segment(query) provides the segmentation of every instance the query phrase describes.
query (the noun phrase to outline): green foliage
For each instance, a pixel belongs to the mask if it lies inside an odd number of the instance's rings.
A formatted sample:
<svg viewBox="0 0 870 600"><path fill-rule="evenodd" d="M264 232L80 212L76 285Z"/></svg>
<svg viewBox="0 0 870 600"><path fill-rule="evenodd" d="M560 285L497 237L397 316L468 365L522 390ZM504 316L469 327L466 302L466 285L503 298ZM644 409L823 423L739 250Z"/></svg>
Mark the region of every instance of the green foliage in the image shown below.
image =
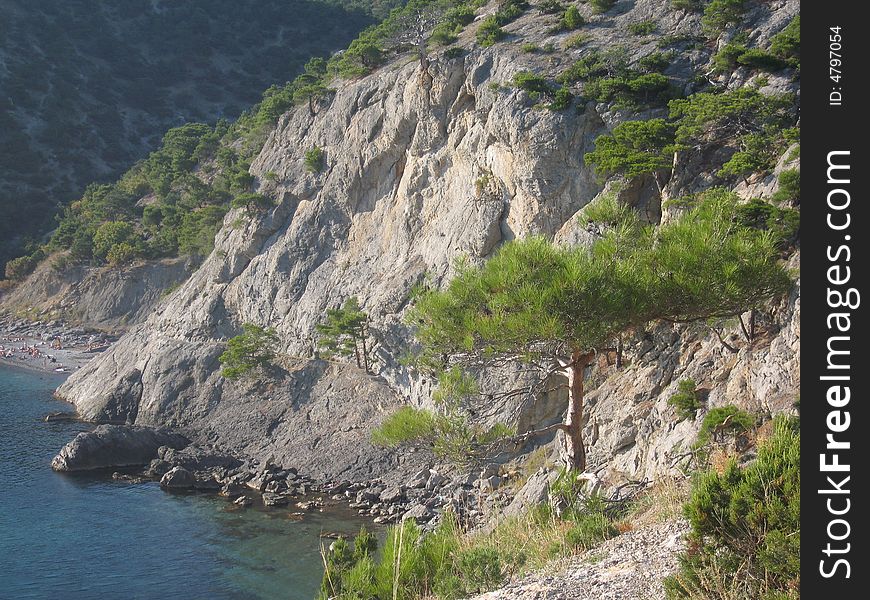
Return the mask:
<svg viewBox="0 0 870 600"><path fill-rule="evenodd" d="M505 38L507 34L498 23L494 16L490 16L483 20L477 31L476 36L477 41L480 46L485 47L491 46Z"/></svg>
<svg viewBox="0 0 870 600"><path fill-rule="evenodd" d="M554 92L553 97L553 101L546 107L550 110L555 111L559 111L567 109L571 104L573 100L573 95L568 87L563 85Z"/></svg>
<svg viewBox="0 0 870 600"><path fill-rule="evenodd" d="M743 88L723 93L697 93L685 99L672 100L669 104L670 118L676 124L675 141L682 148L700 150L714 144L722 144L722 140L734 140L740 146L730 165L724 167L723 175L744 175L751 172L769 169L788 144L788 127L794 118L791 113L793 98L788 95L766 96L754 89Z"/></svg>
<svg viewBox="0 0 870 600"><path fill-rule="evenodd" d="M674 127L662 119L652 119L644 121L626 121L615 127L611 135L601 135L595 141L595 150L585 155L584 160L595 167L597 173L604 175L618 174L631 178L647 174L653 175L660 171L670 168L674 149Z"/></svg>
<svg viewBox="0 0 870 600"><path fill-rule="evenodd" d="M644 20L629 24L628 29L629 33L636 36L644 36L649 35L655 32L657 28L656 22L652 20Z"/></svg>
<svg viewBox="0 0 870 600"><path fill-rule="evenodd" d="M568 37L564 43L564 49L572 49L579 48L586 44L589 40L589 36L585 34L581 33L577 33Z"/></svg>
<svg viewBox="0 0 870 600"><path fill-rule="evenodd" d="M592 8L594 12L599 14L604 13L608 11L616 4L616 0L589 0L588 3Z"/></svg>
<svg viewBox="0 0 870 600"><path fill-rule="evenodd" d="M251 217L264 212L274 207L276 203L270 198L262 194L250 193L243 193L235 197L231 203L231 207L237 209L244 209L248 216Z"/></svg>
<svg viewBox="0 0 870 600"><path fill-rule="evenodd" d="M670 51L668 52L654 52L643 57L638 61L638 65L644 73L661 73L667 69L674 57L674 51Z"/></svg>
<svg viewBox="0 0 870 600"><path fill-rule="evenodd" d="M573 550L587 550L598 545L603 541L618 535L618 531L610 520L602 512L594 512L577 516L572 526L565 532L565 543Z"/></svg>
<svg viewBox="0 0 870 600"><path fill-rule="evenodd" d="M118 266L126 264L132 261L135 257L137 253L135 247L128 242L122 242L113 244L106 254L106 260L110 266Z"/></svg>
<svg viewBox="0 0 870 600"><path fill-rule="evenodd" d="M526 53L535 53L540 51L540 47L536 44L532 43L524 43L521 47L522 51Z"/></svg>
<svg viewBox="0 0 870 600"><path fill-rule="evenodd" d="M312 173L319 173L325 168L326 160L326 152L319 147L315 146L305 152L304 161L305 169Z"/></svg>
<svg viewBox="0 0 870 600"><path fill-rule="evenodd" d="M714 37L726 29L740 24L746 9L746 0L713 0L705 7L702 19L702 26L709 37Z"/></svg>
<svg viewBox="0 0 870 600"><path fill-rule="evenodd" d="M584 25L585 21L576 6L570 5L565 11L560 21L559 25L562 30L571 31L578 29Z"/></svg>
<svg viewBox="0 0 870 600"><path fill-rule="evenodd" d="M621 332L659 318L681 321L736 315L792 287L786 271L777 262L778 253L769 233L731 225L735 220L736 196L727 193L705 194L694 208L659 229L628 222L606 233L589 249L556 247L539 237L505 243L482 267L460 266L458 273L444 290L423 292L408 315L425 350L432 357L460 353L489 357L505 354L536 356L540 345L556 344L579 349L606 347Z"/></svg>
<svg viewBox="0 0 870 600"><path fill-rule="evenodd" d="M732 405L712 408L704 417L697 439L697 446L702 447L710 442L723 439L727 436L739 437L755 427L757 420L755 416Z"/></svg>
<svg viewBox="0 0 870 600"><path fill-rule="evenodd" d="M732 42L725 45L713 58L714 70L719 73L728 73L738 66L743 66L753 69L770 72L777 72L789 66L787 62L776 55L760 49L749 49L741 44Z"/></svg>
<svg viewBox="0 0 870 600"><path fill-rule="evenodd" d="M668 404L676 409L678 417L682 420L695 418L698 410L702 409L702 404L697 391L697 386L695 381L691 379L683 379L678 382L678 391L668 399Z"/></svg>
<svg viewBox="0 0 870 600"><path fill-rule="evenodd" d="M671 6L676 10L696 11L700 11L703 5L704 0L670 0Z"/></svg>
<svg viewBox="0 0 870 600"><path fill-rule="evenodd" d="M109 221L102 224L96 231L93 237L93 252L94 256L101 259L105 259L112 247L119 244L128 243L135 239L133 226L130 223L122 221Z"/></svg>
<svg viewBox="0 0 870 600"><path fill-rule="evenodd" d="M513 82L514 87L526 91L534 100L542 95L550 93L551 87L549 83L544 78L529 71L519 71L514 75Z"/></svg>
<svg viewBox="0 0 870 600"><path fill-rule="evenodd" d="M540 14L556 14L563 13L566 9L564 5L558 0L544 0L538 4L537 7Z"/></svg>
<svg viewBox="0 0 870 600"><path fill-rule="evenodd" d="M583 208L580 216L578 217L581 224L585 226L591 223L602 225L609 227L616 227L622 225L631 225L635 223L637 219L636 213L628 206L618 201L615 193L610 193L601 196Z"/></svg>
<svg viewBox="0 0 870 600"><path fill-rule="evenodd" d="M775 56L788 61L794 66L799 66L800 56L800 16L798 13L789 23L784 29L773 37L770 50Z"/></svg>
<svg viewBox="0 0 870 600"><path fill-rule="evenodd" d="M629 72L622 76L593 79L586 84L583 89L585 96L598 102L614 102L620 106L631 107L652 102L665 102L673 96L673 91L669 78L659 73L645 73Z"/></svg>
<svg viewBox="0 0 870 600"><path fill-rule="evenodd" d="M548 103L546 106L549 110L558 111L568 108L573 100L573 96L567 86L562 86L558 88L554 88L546 79L529 71L520 71L515 74L513 80L514 87L524 90L534 102L544 96L552 98L552 102Z"/></svg>
<svg viewBox="0 0 870 600"><path fill-rule="evenodd" d="M372 430L371 438L373 443L377 445L394 448L407 443L426 443L433 444L437 417L430 411L407 406L402 407L385 419L383 423Z"/></svg>
<svg viewBox="0 0 870 600"><path fill-rule="evenodd" d="M40 247L30 254L8 261L5 268L5 275L9 280L19 281L24 279L34 271L37 266L45 257L44 252Z"/></svg>
<svg viewBox="0 0 870 600"><path fill-rule="evenodd" d="M439 373L439 384L433 396L436 412L403 406L390 416L378 427L373 430L372 440L375 444L394 448L404 444L420 444L428 447L440 458L449 460L456 464L467 464L487 455L491 446L515 434L514 430L499 422L487 429L469 419L468 401L479 394L475 381L458 368L452 368Z"/></svg>
<svg viewBox="0 0 870 600"><path fill-rule="evenodd" d="M221 374L226 378L234 380L253 375L256 372L264 372L272 366L275 359L278 340L277 332L272 328L264 328L248 322L242 325L243 333L228 340L226 349L218 359L223 366Z"/></svg>
<svg viewBox="0 0 870 600"><path fill-rule="evenodd" d="M371 347L369 340L370 335L367 314L361 310L357 297L348 297L340 308L327 310L325 322L316 325L315 329L320 335L318 346L323 357L328 359L337 356L345 357L354 356L358 367L369 373L371 365L370 357Z"/></svg>
<svg viewBox="0 0 870 600"><path fill-rule="evenodd" d="M798 239L800 224L800 211L789 207L781 208L775 206L758 198L754 198L749 201L737 207L736 221L745 227L751 227L761 230L770 232L773 240L777 247L784 250L793 246Z"/></svg>
<svg viewBox="0 0 870 600"><path fill-rule="evenodd" d="M381 555L377 559L372 551L353 549L345 542L340 546L337 541L327 558L327 567L319 596L321 600L329 598L357 598L367 600L409 600L433 595L435 586L446 579L456 578L458 584L453 589L460 593L465 591L462 578L464 574L459 566L459 534L455 520L445 515L438 527L430 534L424 535L418 526L411 520L389 528ZM489 574L485 559L472 557L467 562L472 568L472 575L478 573ZM441 596L454 598L458 596Z"/></svg>
<svg viewBox="0 0 870 600"><path fill-rule="evenodd" d="M680 571L664 582L670 600L704 598L715 600L795 599L799 597L800 569L800 435L797 423L779 417L773 436L759 446L757 459L742 469L733 461L721 474L711 470L697 480L684 511L691 527L687 549L680 557Z"/></svg>
<svg viewBox="0 0 870 600"><path fill-rule="evenodd" d="M507 34L501 27L506 25L520 16L529 6L527 0L502 0L496 13L484 19L477 31L476 36L478 44L484 47L491 46L505 38Z"/></svg>
<svg viewBox="0 0 870 600"><path fill-rule="evenodd" d="M800 203L800 171L796 169L786 169L781 172L778 178L779 188L772 198L775 202L796 205Z"/></svg>

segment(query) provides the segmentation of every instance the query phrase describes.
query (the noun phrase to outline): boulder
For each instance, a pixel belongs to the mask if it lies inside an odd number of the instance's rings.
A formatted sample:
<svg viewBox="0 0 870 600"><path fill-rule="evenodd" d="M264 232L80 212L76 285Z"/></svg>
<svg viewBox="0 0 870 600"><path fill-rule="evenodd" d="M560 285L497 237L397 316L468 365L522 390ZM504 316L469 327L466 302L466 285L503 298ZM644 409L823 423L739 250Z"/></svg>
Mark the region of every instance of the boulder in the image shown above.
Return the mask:
<svg viewBox="0 0 870 600"><path fill-rule="evenodd" d="M72 441L66 444L52 461L51 466L55 471L66 472L146 465L156 458L158 449L163 446L179 449L183 448L191 442L183 436L166 429L120 425L100 425L92 431L79 433Z"/></svg>
<svg viewBox="0 0 870 600"><path fill-rule="evenodd" d="M246 507L252 505L254 501L250 497L243 495L233 500L233 504L240 506Z"/></svg>
<svg viewBox="0 0 870 600"><path fill-rule="evenodd" d="M279 494L269 493L264 493L262 496L263 504L270 507L281 506L287 505L289 501L287 497Z"/></svg>
<svg viewBox="0 0 870 600"><path fill-rule="evenodd" d="M161 487L172 489L192 489L196 484L196 478L192 473L183 467L178 466L173 468L162 476L160 483Z"/></svg>
<svg viewBox="0 0 870 600"><path fill-rule="evenodd" d="M406 497L404 486L399 486L395 487L391 487L384 490L379 497L380 501L386 503L396 503L404 501Z"/></svg>
<svg viewBox="0 0 870 600"><path fill-rule="evenodd" d="M402 520L413 519L418 522L427 522L432 518L433 512L426 506L422 504L417 504L402 515Z"/></svg>

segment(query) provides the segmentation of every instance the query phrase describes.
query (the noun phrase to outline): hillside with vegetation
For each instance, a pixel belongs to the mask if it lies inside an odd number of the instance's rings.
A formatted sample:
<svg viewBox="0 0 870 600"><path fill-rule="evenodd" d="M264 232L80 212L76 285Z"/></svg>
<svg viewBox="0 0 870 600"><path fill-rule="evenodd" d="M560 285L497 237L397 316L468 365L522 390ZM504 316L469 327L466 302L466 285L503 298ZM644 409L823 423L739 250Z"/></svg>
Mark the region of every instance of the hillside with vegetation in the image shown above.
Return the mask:
<svg viewBox="0 0 870 600"><path fill-rule="evenodd" d="M133 0L117 3L80 0L25 3L18 0L0 1L0 129L4 133L0 157L0 276L7 260L35 250L46 233L54 228L57 211L81 195L88 183L113 181L133 163L157 148L166 129L193 121L213 124L222 118L234 120L270 86L292 79L312 56L325 56L345 46L362 29L384 15L398 1L278 0L258 1L180 2Z"/></svg>
<svg viewBox="0 0 870 600"><path fill-rule="evenodd" d="M791 599L799 598L800 170L800 4L737 0L539 0L411 0L327 59L309 61L298 78L271 89L235 122L183 125L165 134L162 147L110 185L92 187L66 210L51 240L20 264L21 290L43 271L79 265L117 273L154 260L196 256L196 268L104 354L77 371L57 391L88 421L173 427L194 441L270 467L235 477L284 501L287 466L315 480L318 489L390 528L380 545L368 531L325 549L321 598L534 598L541 591L571 598Z"/></svg>

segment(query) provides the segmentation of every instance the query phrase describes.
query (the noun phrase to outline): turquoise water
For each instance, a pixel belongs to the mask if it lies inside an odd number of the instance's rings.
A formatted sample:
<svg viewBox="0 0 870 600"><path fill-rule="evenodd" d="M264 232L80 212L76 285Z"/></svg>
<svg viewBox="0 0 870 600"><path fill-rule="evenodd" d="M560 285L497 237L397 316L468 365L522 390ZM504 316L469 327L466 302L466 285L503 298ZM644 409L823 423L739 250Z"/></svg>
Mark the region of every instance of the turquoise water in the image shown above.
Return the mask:
<svg viewBox="0 0 870 600"><path fill-rule="evenodd" d="M69 410L69 406L52 398L51 392L62 380L52 375L13 370L0 365L0 546L0 598L80 599L165 599L170 598L311 600L321 580L320 535L322 531L352 533L363 523L349 511L309 515L301 522L290 519L289 510L268 511L238 510L224 499L206 495L165 494L155 482L134 485L112 481L105 476L59 475L48 466L53 455L78 432L88 428L80 423L46 423L41 420L48 411Z"/></svg>

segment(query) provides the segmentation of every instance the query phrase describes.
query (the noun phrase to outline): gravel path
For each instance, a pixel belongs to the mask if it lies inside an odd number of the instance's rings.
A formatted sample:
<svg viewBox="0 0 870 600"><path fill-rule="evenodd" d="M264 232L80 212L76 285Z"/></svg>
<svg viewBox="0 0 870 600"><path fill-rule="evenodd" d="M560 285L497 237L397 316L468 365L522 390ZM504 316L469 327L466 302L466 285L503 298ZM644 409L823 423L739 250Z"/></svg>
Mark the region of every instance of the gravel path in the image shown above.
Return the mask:
<svg viewBox="0 0 870 600"><path fill-rule="evenodd" d="M557 573L531 575L497 590L477 596L475 600L660 600L666 598L661 579L677 570L677 555L683 548L683 538L687 530L686 523L672 521L648 526L622 534L589 551L584 555L573 560L569 566Z"/></svg>

